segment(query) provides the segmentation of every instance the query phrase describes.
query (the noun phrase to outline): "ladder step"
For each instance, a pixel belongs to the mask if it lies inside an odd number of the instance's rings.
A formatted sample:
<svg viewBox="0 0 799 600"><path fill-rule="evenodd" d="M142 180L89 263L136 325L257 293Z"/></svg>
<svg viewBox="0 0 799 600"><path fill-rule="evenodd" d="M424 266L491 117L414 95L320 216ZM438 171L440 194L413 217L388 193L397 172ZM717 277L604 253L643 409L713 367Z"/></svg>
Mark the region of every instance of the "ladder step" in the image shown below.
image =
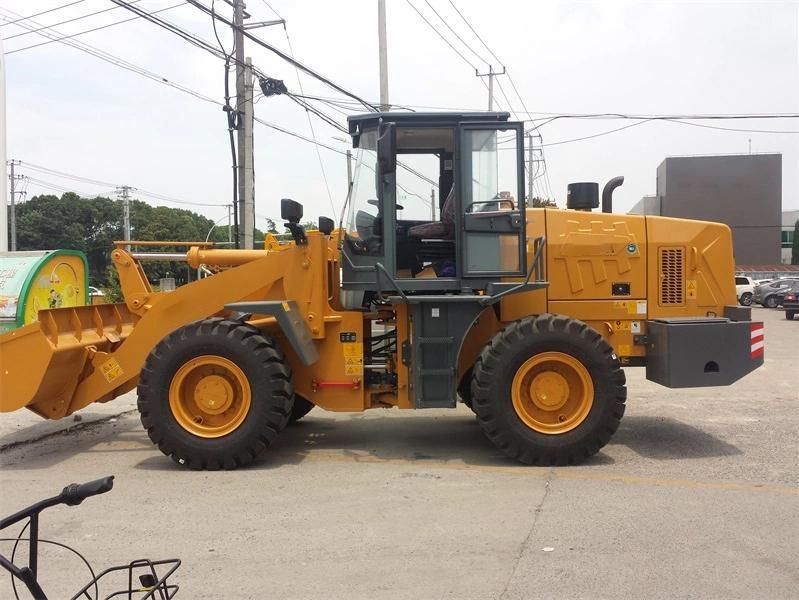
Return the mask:
<svg viewBox="0 0 799 600"><path fill-rule="evenodd" d="M419 337L419 344L450 344L454 343L454 337Z"/></svg>
<svg viewBox="0 0 799 600"><path fill-rule="evenodd" d="M443 369L420 369L420 375L425 376L452 376L455 372L455 368L447 368Z"/></svg>

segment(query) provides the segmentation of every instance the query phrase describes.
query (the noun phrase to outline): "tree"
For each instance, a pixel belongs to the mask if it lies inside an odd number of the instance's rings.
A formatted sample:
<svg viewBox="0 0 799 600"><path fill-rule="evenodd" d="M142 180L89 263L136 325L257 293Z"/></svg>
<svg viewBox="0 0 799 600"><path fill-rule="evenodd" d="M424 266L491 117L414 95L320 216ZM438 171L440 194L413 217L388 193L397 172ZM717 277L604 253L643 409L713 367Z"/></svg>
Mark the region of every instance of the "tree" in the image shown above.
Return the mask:
<svg viewBox="0 0 799 600"><path fill-rule="evenodd" d="M535 208L550 207L556 208L557 206L556 202L553 199L537 197L533 197L531 201L530 206Z"/></svg>
<svg viewBox="0 0 799 600"><path fill-rule="evenodd" d="M799 219L795 224L793 235L792 255L791 264L795 265L799 265Z"/></svg>
<svg viewBox="0 0 799 600"><path fill-rule="evenodd" d="M53 195L36 196L17 207L18 248L22 250L71 249L82 251L88 256L91 284L102 286L109 283L110 254L115 240L122 240L122 201L106 198L82 198L73 193L65 193L59 198ZM204 241L214 221L189 210L154 206L132 199L130 206L132 238L137 240ZM189 278L188 267L183 263L147 263L145 268L151 281L169 274L180 280ZM173 247L150 248L150 251L174 251Z"/></svg>

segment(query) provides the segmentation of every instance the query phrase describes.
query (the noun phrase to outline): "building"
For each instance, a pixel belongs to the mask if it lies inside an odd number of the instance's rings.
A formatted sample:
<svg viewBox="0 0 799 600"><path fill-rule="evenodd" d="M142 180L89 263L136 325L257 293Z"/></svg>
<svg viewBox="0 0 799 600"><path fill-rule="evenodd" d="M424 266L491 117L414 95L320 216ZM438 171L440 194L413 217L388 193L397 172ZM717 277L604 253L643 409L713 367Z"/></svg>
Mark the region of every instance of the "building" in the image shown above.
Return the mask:
<svg viewBox="0 0 799 600"><path fill-rule="evenodd" d="M799 218L799 210L782 211L781 247L781 263L790 265L792 257L792 250L795 232L795 225Z"/></svg>
<svg viewBox="0 0 799 600"><path fill-rule="evenodd" d="M738 264L781 264L781 222L782 154L749 154L742 155L686 156L666 158L657 169L656 196L644 196L629 212L636 214L658 214L664 216L721 222L732 228L735 257Z"/></svg>

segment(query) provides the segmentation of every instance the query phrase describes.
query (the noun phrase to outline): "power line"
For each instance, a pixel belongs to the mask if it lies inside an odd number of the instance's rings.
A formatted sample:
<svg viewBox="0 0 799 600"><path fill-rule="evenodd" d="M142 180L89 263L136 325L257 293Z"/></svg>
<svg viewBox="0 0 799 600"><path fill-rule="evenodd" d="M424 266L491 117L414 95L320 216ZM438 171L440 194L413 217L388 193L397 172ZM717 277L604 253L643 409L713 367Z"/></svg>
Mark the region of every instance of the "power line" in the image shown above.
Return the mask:
<svg viewBox="0 0 799 600"><path fill-rule="evenodd" d="M262 47L270 51L286 61L339 92L358 101L371 111L376 111L375 107L358 96L342 87L295 59L249 32L246 28L241 28L242 35ZM197 0L186 0L187 2L201 10L207 14L212 14L210 9ZM215 13L214 17L231 28L238 29L231 21ZM111 0L118 3L125 0Z"/></svg>
<svg viewBox="0 0 799 600"><path fill-rule="evenodd" d="M75 0L75 1L62 5L30 15L26 16L21 16L15 20L2 24L0 24L0 28L9 25L15 24L19 22L27 20L46 14L56 11L84 2L86 0Z"/></svg>
<svg viewBox="0 0 799 600"><path fill-rule="evenodd" d="M82 35L102 30L138 19L140 17L133 17L117 21L85 30L46 41L5 52L8 55L49 44L54 42L58 42L76 37ZM163 12L184 6L183 2L155 11L152 14ZM11 37L16 37L30 33L39 33L43 30L49 29L53 26L44 26L37 29L31 30L26 33ZM120 7L114 7L106 10L112 10ZM69 21L53 25L60 25Z"/></svg>
<svg viewBox="0 0 799 600"><path fill-rule="evenodd" d="M419 16L459 57L474 70L478 69L444 36L439 31L424 15L416 6L412 4L410 0L406 0L406 2Z"/></svg>
<svg viewBox="0 0 799 600"><path fill-rule="evenodd" d="M311 116L306 102L306 115L309 127L314 144L314 149L316 154L330 204L334 215L336 214L336 210L327 176L322 159L319 147L316 143L317 140ZM286 38L287 43L291 58L294 59L294 53L285 20L279 14L264 0L264 2L276 16L283 21L284 34ZM304 94L299 68L295 66L295 73L300 93Z"/></svg>
<svg viewBox="0 0 799 600"><path fill-rule="evenodd" d="M108 8L75 17L46 26L39 28L41 29L45 29L49 27L55 27L76 21L107 12L118 9L118 5ZM38 32L38 28L3 38L5 41ZM133 0L137 2L141 0Z"/></svg>
<svg viewBox="0 0 799 600"><path fill-rule="evenodd" d="M20 161L20 166L23 168L92 185L116 189L124 186L110 182L77 175L31 163L24 161ZM196 202L188 201L145 190L141 188L136 188L139 194L166 202L178 204L194 206L215 207L224 206L220 204ZM27 177L35 183L46 185L66 191L70 191L86 197L98 197L96 196L86 195L73 189L50 182L28 175Z"/></svg>
<svg viewBox="0 0 799 600"><path fill-rule="evenodd" d="M487 45L480 36L463 14L457 7L452 0L449 0L450 5L452 6L473 33L491 55L499 64L499 65L504 67L505 65Z"/></svg>
<svg viewBox="0 0 799 600"><path fill-rule="evenodd" d="M427 5L435 14L439 19L460 42L476 57L478 61L482 62L488 65L490 63L484 59L464 40L440 14L430 2L429 0L424 0Z"/></svg>

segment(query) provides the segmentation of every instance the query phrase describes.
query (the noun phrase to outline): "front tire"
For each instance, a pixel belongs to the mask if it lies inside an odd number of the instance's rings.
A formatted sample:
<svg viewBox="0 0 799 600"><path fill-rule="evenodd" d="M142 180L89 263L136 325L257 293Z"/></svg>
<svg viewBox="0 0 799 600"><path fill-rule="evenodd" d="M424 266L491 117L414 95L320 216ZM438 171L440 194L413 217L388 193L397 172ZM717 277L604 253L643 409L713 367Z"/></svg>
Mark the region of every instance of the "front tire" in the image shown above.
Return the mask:
<svg viewBox="0 0 799 600"><path fill-rule="evenodd" d="M739 300L741 305L746 306L751 306L753 299L753 294L749 292L746 292L741 295L740 300Z"/></svg>
<svg viewBox="0 0 799 600"><path fill-rule="evenodd" d="M295 393L294 400L289 418L289 424L293 424L299 421L311 411L315 406L314 404L305 398Z"/></svg>
<svg viewBox="0 0 799 600"><path fill-rule="evenodd" d="M787 320L793 320L796 313L796 311L790 310L786 310L785 312L785 316Z"/></svg>
<svg viewBox="0 0 799 600"><path fill-rule="evenodd" d="M214 318L189 324L168 335L150 353L141 372L138 388L138 407L143 425L152 441L163 453L179 463L194 469L233 469L250 463L268 447L288 422L293 400L290 369L278 347L256 328L233 321Z"/></svg>
<svg viewBox="0 0 799 600"><path fill-rule="evenodd" d="M480 424L491 441L507 455L527 464L544 465L576 464L597 453L611 438L624 414L626 397L625 375L613 350L602 336L583 322L563 316L546 314L517 320L495 336L484 349L475 367L472 388L473 405Z"/></svg>

